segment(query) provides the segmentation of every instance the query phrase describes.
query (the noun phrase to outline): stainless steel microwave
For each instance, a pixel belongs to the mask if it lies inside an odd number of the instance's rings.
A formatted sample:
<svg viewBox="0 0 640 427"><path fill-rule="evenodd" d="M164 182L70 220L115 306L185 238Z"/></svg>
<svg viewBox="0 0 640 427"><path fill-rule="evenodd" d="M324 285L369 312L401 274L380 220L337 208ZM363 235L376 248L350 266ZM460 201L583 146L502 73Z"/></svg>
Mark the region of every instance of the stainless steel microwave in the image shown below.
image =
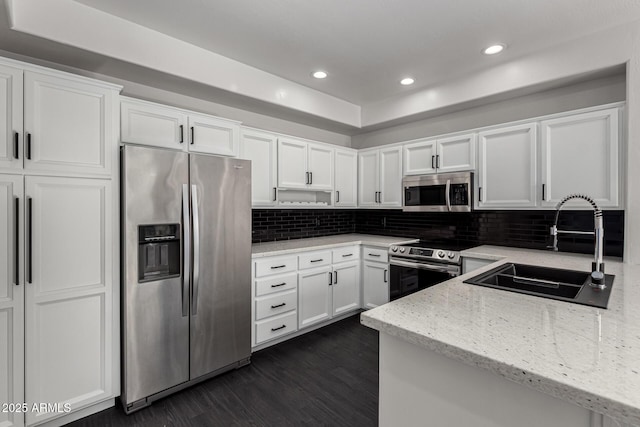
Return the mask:
<svg viewBox="0 0 640 427"><path fill-rule="evenodd" d="M462 172L460 173L448 173L428 175L406 176L403 179L403 211L440 212L468 212L472 210L473 172Z"/></svg>

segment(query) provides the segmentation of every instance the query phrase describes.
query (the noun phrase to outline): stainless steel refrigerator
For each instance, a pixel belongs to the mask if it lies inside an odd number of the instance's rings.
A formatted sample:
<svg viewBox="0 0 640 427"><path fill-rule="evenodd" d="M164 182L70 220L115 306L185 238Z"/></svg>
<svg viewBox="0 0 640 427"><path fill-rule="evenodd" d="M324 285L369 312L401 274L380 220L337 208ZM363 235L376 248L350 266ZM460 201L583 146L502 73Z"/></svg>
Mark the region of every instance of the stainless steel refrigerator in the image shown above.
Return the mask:
<svg viewBox="0 0 640 427"><path fill-rule="evenodd" d="M153 401L193 384L223 372L249 363L251 307L250 283L251 241L251 169L249 161L125 145L121 151L122 307L122 401L125 412L129 413L148 405Z"/></svg>

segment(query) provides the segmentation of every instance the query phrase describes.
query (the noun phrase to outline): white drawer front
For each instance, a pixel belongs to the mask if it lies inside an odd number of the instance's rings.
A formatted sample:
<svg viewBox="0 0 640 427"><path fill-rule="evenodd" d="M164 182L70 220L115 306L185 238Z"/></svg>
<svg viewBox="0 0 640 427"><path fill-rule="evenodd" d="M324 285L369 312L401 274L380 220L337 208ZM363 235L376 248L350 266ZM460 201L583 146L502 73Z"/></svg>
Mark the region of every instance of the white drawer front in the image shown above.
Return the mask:
<svg viewBox="0 0 640 427"><path fill-rule="evenodd" d="M331 264L331 251L320 251L316 252L303 253L299 255L299 269L305 269L324 266Z"/></svg>
<svg viewBox="0 0 640 427"><path fill-rule="evenodd" d="M255 260L255 276L260 277L273 274L279 274L297 270L297 256L278 257Z"/></svg>
<svg viewBox="0 0 640 427"><path fill-rule="evenodd" d="M359 259L360 255L359 246L346 246L348 247L343 247L332 250L332 261L334 264L338 263L351 261Z"/></svg>
<svg viewBox="0 0 640 427"><path fill-rule="evenodd" d="M256 299L255 304L255 317L257 321L267 317L272 316L294 310L297 308L297 290L294 290L286 292L272 295Z"/></svg>
<svg viewBox="0 0 640 427"><path fill-rule="evenodd" d="M255 280L255 295L257 296L266 295L271 293L283 291L297 288L297 273L293 272L288 274L265 278Z"/></svg>
<svg viewBox="0 0 640 427"><path fill-rule="evenodd" d="M293 311L273 318L269 318L265 320L255 322L256 334L256 344L257 344L297 331L297 311Z"/></svg>
<svg viewBox="0 0 640 427"><path fill-rule="evenodd" d="M363 257L365 260L388 263L388 250L386 249L367 247L363 247Z"/></svg>

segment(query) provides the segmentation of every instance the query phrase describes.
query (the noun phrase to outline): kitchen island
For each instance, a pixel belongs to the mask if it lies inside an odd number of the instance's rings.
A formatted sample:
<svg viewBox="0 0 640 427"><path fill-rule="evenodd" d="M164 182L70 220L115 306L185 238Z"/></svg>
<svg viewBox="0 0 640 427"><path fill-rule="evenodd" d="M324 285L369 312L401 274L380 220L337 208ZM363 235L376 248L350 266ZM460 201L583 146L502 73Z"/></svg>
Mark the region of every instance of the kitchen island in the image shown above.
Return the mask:
<svg viewBox="0 0 640 427"><path fill-rule="evenodd" d="M616 276L607 310L462 283L468 278L506 262L511 262L586 271L591 267L591 256L488 246L482 246L461 252L463 256L496 260L485 267L363 313L361 319L362 324L380 331L380 425L487 426L560 426L565 427L640 426L640 266L623 264L620 260L606 259L606 272Z"/></svg>

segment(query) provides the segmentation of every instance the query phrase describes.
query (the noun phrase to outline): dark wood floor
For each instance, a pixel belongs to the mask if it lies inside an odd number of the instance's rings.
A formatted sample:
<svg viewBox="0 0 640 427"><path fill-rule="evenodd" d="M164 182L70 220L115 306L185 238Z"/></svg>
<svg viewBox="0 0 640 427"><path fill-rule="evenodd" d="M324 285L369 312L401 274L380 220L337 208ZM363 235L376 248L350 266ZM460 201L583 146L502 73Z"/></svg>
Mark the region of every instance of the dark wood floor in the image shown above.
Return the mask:
<svg viewBox="0 0 640 427"><path fill-rule="evenodd" d="M252 354L251 364L170 396L127 417L118 406L70 424L75 427L88 426L263 426L377 426L378 412L378 332L360 325L358 315Z"/></svg>

